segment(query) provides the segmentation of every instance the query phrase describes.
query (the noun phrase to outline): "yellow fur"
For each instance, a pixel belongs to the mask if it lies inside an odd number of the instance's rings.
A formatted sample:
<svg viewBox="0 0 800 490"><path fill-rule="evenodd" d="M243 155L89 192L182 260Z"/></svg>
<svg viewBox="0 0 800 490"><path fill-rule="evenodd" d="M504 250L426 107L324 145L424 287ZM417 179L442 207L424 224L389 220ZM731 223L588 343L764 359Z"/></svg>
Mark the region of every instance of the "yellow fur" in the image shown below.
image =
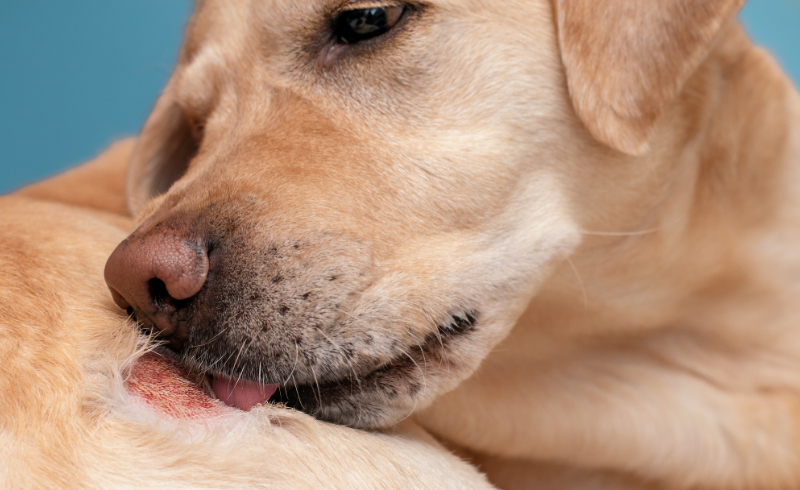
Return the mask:
<svg viewBox="0 0 800 490"><path fill-rule="evenodd" d="M98 181L115 186L105 178L126 161L131 147L130 142L118 145L97 160L66 175L0 199L0 350L0 377L0 487L5 489L210 488L343 489L404 488L491 488L479 473L443 450L431 437L412 424L384 433L368 433L322 423L300 413L272 407L206 421L171 420L133 399L122 386L131 365L142 353L143 342L137 330L113 304L101 276L107 255L130 228L130 218L86 207L57 203L58 196L47 196L51 203L23 196L49 186L62 189L60 181L82 173L81 182ZM86 196L65 196L85 202Z"/></svg>

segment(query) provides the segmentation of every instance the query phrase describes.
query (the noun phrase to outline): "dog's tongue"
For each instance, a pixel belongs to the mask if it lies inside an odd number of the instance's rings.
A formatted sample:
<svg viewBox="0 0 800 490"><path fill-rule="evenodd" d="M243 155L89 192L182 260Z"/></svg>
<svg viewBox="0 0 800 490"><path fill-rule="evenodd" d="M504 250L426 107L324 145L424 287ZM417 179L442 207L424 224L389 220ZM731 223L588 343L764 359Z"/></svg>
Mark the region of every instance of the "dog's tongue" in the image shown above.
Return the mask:
<svg viewBox="0 0 800 490"><path fill-rule="evenodd" d="M277 389L278 384L262 384L244 380L239 380L218 376L214 376L212 383L212 387L217 397L227 405L247 411L257 405L267 401Z"/></svg>

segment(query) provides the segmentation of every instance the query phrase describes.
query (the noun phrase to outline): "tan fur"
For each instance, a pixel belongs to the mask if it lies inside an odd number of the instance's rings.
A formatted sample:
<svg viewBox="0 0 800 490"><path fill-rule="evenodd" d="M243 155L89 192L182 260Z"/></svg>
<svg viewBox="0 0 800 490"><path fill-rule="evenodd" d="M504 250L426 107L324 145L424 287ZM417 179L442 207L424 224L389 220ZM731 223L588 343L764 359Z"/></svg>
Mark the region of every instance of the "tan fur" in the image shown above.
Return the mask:
<svg viewBox="0 0 800 490"><path fill-rule="evenodd" d="M130 367L142 353L142 341L137 330L113 304L101 276L107 255L131 227L130 219L101 210L110 197L101 191L95 196L67 194L62 184L65 180L90 192L94 185L117 187L122 179L107 180L111 173L104 171L128 159L132 142L118 143L96 160L67 174L19 191L20 195L0 197L0 354L0 393L0 486L4 489L213 488L338 489L409 488L490 489L480 473L447 453L425 432L410 423L384 433L368 433L319 422L304 414L267 406L249 413L201 421L169 419L136 400L122 387ZM61 197L89 207L58 203ZM37 200L26 196L35 194L48 200Z"/></svg>
<svg viewBox="0 0 800 490"><path fill-rule="evenodd" d="M115 142L97 158L58 175L20 189L17 194L40 200L57 202L129 216L124 194L124 186L128 160L136 141L133 137Z"/></svg>
<svg viewBox="0 0 800 490"><path fill-rule="evenodd" d="M648 0L633 2L622 0L605 0L601 2L590 2L579 0L556 0L559 41L572 101L578 115L598 140L625 153L641 155L647 152L649 139L656 121L675 98L687 80L706 56L709 48L726 23L741 6L745 0L672 0L668 1Z"/></svg>
<svg viewBox="0 0 800 490"><path fill-rule="evenodd" d="M128 203L140 224L131 241L165 223L203 230L224 246L221 264L245 264L206 288L217 292L219 314L196 329L225 353L242 344L246 360L220 367L189 351L183 361L208 372L312 387L318 376L336 383L354 377L367 381L345 404L314 400L316 417L360 427L385 427L413 413L423 425L482 465L494 481L510 488L548 487L779 489L800 487L799 233L800 97L772 59L749 42L733 18L742 1L433 0L410 12L404 24L385 37L359 47L341 47L323 35L333 15L352 4L325 0L207 0L198 3L175 71L143 131L128 174ZM266 294L290 311L289 319L275 317L276 306L252 299ZM278 271L291 279L278 289L270 286ZM311 285L316 296L307 302L297 299ZM274 352L296 353L293 367ZM326 277L341 278L343 286L321 282Z"/></svg>
<svg viewBox="0 0 800 490"><path fill-rule="evenodd" d="M492 455L484 468L501 487L510 474L524 475L506 488L525 488L542 479L535 464L520 474L521 461L558 461L556 472L580 487L599 488L603 472L585 474L586 469L602 469L659 482L656 488L795 488L800 482L798 367L797 293L798 191L800 156L800 101L795 90L765 52L751 46L738 27L732 25L683 88L680 96L657 124L649 154L635 160L595 153L593 184L576 182L576 202L595 203L583 212L583 242L537 294L512 331L469 380L437 402L421 419L435 432L473 450ZM474 399L492 399L492 404L473 404L470 412L459 409ZM543 488L571 488L565 483L546 479ZM624 477L618 488L630 488Z"/></svg>

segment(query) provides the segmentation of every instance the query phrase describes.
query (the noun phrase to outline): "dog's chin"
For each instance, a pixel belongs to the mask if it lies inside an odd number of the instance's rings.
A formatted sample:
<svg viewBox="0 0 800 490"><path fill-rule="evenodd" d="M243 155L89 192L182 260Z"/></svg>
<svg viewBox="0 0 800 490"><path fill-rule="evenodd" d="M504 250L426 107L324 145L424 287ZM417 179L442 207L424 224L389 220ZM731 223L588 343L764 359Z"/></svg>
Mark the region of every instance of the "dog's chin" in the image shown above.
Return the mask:
<svg viewBox="0 0 800 490"><path fill-rule="evenodd" d="M306 413L320 420L361 429L370 429L388 426L408 416L436 392L439 385L453 376L459 367L452 365L447 353L457 344L465 340L476 327L478 313L471 311L452 318L452 322L438 328L425 337L423 341L403 349L401 354L371 370L360 372L352 368L344 368L339 372L320 373L312 379L297 379L293 374L300 369L294 370L280 383L264 383L237 375L209 369L193 355L180 354L165 346L158 348L162 354L186 367L191 372L204 373L217 398L232 407L246 410L263 403L295 409Z"/></svg>
<svg viewBox="0 0 800 490"><path fill-rule="evenodd" d="M409 415L416 404L426 381L426 371L429 377L434 378L430 373L430 366L425 364L425 359L438 358L437 354L431 351L423 343L423 347L417 347L387 364L366 374L345 373L337 380L320 383L290 384L280 385L270 399L270 403L278 403L304 412L320 420L365 429L389 425Z"/></svg>

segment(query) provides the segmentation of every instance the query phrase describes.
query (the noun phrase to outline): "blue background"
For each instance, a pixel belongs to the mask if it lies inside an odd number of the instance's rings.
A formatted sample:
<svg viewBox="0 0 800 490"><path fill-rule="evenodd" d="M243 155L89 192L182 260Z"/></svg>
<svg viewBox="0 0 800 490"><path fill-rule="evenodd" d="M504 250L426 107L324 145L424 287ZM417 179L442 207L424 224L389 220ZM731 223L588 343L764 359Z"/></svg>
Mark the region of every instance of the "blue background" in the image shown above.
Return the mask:
<svg viewBox="0 0 800 490"><path fill-rule="evenodd" d="M171 70L191 4L191 0L0 0L0 193L59 171L93 156L115 138L137 133ZM800 80L800 0L749 0L740 16L751 36L772 51L796 83Z"/></svg>

